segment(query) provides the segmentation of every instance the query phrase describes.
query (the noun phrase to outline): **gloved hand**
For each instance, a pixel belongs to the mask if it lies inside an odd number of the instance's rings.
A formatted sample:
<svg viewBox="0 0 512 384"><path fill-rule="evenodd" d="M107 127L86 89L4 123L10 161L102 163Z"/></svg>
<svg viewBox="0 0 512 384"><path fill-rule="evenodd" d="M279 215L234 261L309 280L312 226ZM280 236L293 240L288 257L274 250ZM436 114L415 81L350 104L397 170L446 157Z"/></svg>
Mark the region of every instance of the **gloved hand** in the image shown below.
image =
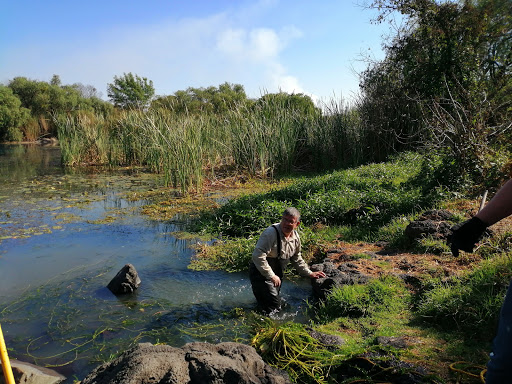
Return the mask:
<svg viewBox="0 0 512 384"><path fill-rule="evenodd" d="M447 242L451 247L452 254L457 258L459 255L459 250L462 250L466 252L472 252L476 244L482 237L488 225L478 218L476 217L471 218L471 219L456 225L451 228L452 233L447 238Z"/></svg>

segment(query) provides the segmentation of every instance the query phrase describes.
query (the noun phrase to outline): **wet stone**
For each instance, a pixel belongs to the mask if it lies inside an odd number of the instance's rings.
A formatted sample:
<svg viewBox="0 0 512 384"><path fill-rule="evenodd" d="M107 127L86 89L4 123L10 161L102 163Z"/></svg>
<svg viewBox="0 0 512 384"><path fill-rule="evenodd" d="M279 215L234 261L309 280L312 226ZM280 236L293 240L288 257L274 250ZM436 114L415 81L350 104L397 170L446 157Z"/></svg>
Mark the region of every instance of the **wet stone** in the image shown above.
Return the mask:
<svg viewBox="0 0 512 384"><path fill-rule="evenodd" d="M109 283L107 287L111 292L117 295L120 294L125 294L132 293L141 285L141 281L135 268L132 264L126 264Z"/></svg>

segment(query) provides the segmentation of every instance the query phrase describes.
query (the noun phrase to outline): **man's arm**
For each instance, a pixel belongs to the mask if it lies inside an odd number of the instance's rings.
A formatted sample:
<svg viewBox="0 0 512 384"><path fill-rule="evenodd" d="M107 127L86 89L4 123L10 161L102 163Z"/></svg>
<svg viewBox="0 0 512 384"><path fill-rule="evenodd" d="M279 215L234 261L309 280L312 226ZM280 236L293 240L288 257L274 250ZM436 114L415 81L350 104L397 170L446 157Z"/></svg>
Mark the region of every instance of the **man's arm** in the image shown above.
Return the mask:
<svg viewBox="0 0 512 384"><path fill-rule="evenodd" d="M472 218L461 224L456 225L452 229L452 233L448 238L448 242L451 246L451 249L454 256L458 256L460 250L468 252L472 252L476 244L481 238L487 227L495 223L512 214L512 180L508 180L500 189L484 208Z"/></svg>
<svg viewBox="0 0 512 384"><path fill-rule="evenodd" d="M267 279L272 280L273 284L277 287L281 285L281 280L273 271L266 259L269 254L271 250L273 245L277 239L277 236L274 229L271 227L269 227L261 234L258 240L252 255L253 262L260 273Z"/></svg>
<svg viewBox="0 0 512 384"><path fill-rule="evenodd" d="M313 272L309 268L307 264L302 257L301 253L301 249L300 238L299 241L298 246L294 255L290 258L290 262L292 263L294 267L301 276L306 276L311 278L315 278L326 277L325 273L320 271Z"/></svg>
<svg viewBox="0 0 512 384"><path fill-rule="evenodd" d="M475 215L481 220L488 226L492 225L504 218L512 214L512 180L510 180L504 184L496 194L482 210Z"/></svg>

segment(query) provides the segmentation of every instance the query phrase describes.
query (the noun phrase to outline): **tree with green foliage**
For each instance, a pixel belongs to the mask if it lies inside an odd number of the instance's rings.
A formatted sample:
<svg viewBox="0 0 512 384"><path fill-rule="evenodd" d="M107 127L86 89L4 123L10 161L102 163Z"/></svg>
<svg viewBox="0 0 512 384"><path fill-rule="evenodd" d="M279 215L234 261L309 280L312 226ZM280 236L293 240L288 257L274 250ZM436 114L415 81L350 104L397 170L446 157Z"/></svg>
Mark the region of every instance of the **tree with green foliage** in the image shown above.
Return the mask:
<svg viewBox="0 0 512 384"><path fill-rule="evenodd" d="M105 117L113 111L113 105L96 97L84 97L79 89L74 85L62 85L58 75L54 75L49 83L47 82L28 79L24 77L16 77L8 83L8 87L21 103L21 107L26 108L32 117L29 125L31 134L25 134L30 137L36 137L43 133L56 134L53 124L53 119L61 115L77 114L81 111L86 111L98 113Z"/></svg>
<svg viewBox="0 0 512 384"><path fill-rule="evenodd" d="M383 61L371 64L361 77L362 96L358 106L368 133L368 141L372 147L382 149L379 156L371 160L381 160L394 151L420 147L433 144L434 148L447 151L451 159L457 164L455 172L462 174L473 172L471 177L484 176L489 165L483 163L499 142L508 141L503 135L510 125L512 98L511 85L512 59L511 40L512 20L512 5L509 0L445 1L425 0L374 0L370 6L380 11L377 21L384 21L394 12L400 13L405 21L395 37L385 45L386 56Z"/></svg>
<svg viewBox="0 0 512 384"><path fill-rule="evenodd" d="M0 85L0 140L13 141L21 141L23 138L23 134L19 127L30 118L30 111L26 108L22 107L20 99L14 94L10 88L2 85Z"/></svg>
<svg viewBox="0 0 512 384"><path fill-rule="evenodd" d="M290 94L285 92L281 92L277 93L269 93L265 94L258 99L253 106L253 108L270 113L277 107L298 112L304 116L317 116L321 114L321 110L317 107L315 105L312 99L307 95L300 93L295 94L295 93Z"/></svg>
<svg viewBox="0 0 512 384"><path fill-rule="evenodd" d="M124 109L146 109L149 105L155 94L155 90L153 86L153 82L144 77L140 77L137 75L133 75L131 72L119 77L115 76L113 83L108 83L107 92L108 96L115 106Z"/></svg>
<svg viewBox="0 0 512 384"><path fill-rule="evenodd" d="M48 118L53 114L67 113L81 109L81 104L85 105L79 91L71 86L61 85L59 76L54 75L50 83L42 81L31 80L24 77L17 77L11 80L8 85L12 90L14 94L18 96L22 103L23 107L30 109L32 116L44 116Z"/></svg>
<svg viewBox="0 0 512 384"><path fill-rule="evenodd" d="M222 114L235 108L240 105L244 105L249 102L243 86L239 84L233 84L226 82L217 87L213 86L205 88L198 88L190 87L185 90L176 91L173 95L159 97L152 102L151 108L164 108L173 110L176 113L187 113L191 114L202 113L209 113Z"/></svg>

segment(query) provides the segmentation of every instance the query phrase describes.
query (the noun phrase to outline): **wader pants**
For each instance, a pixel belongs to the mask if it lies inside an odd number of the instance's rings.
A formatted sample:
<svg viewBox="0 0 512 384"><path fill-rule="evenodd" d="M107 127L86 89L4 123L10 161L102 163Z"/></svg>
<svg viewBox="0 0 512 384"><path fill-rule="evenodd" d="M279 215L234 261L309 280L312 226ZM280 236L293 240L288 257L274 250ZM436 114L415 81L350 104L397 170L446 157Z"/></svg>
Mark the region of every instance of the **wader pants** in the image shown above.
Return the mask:
<svg viewBox="0 0 512 384"><path fill-rule="evenodd" d="M249 275L253 293L261 309L267 314L280 309L280 299L279 295L280 291L280 287L275 287L272 281L264 277L258 270L253 262L251 260L249 268ZM283 278L283 274L279 259L267 257L267 262L277 276L282 280Z"/></svg>
<svg viewBox="0 0 512 384"><path fill-rule="evenodd" d="M487 365L487 370L485 378L487 384L508 384L512 383L512 281L509 285L505 299L500 312L498 330L493 342L493 350L490 356L490 360Z"/></svg>

